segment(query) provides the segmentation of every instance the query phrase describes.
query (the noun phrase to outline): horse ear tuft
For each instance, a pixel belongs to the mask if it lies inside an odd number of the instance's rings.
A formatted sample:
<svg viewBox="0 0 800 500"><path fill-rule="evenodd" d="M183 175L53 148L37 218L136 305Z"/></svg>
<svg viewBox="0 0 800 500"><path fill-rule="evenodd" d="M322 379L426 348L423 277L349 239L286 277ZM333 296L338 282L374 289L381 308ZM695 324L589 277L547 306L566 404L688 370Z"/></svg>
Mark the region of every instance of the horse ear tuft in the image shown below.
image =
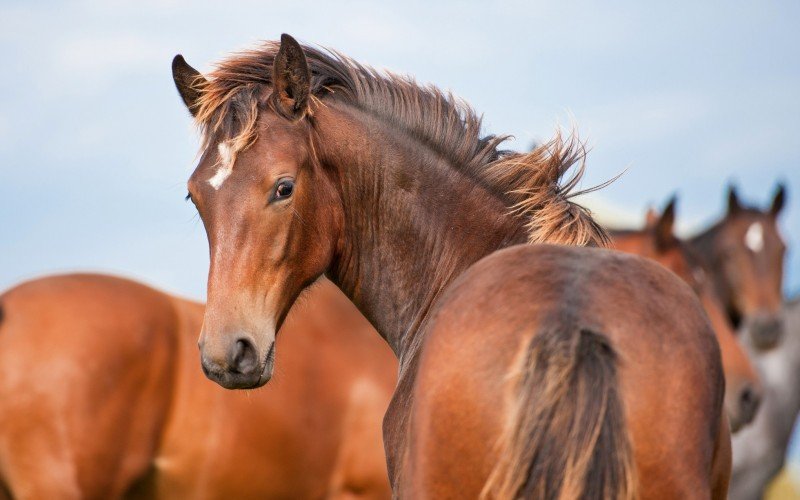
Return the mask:
<svg viewBox="0 0 800 500"><path fill-rule="evenodd" d="M200 73L186 62L182 55L178 54L174 58L172 62L172 69L173 79L177 89L182 99L192 116L196 116L200 97L201 94L197 87L205 80Z"/></svg>
<svg viewBox="0 0 800 500"><path fill-rule="evenodd" d="M785 205L786 197L786 188L783 183L779 183L777 187L775 192L770 210L770 212L775 218L782 211Z"/></svg>
<svg viewBox="0 0 800 500"><path fill-rule="evenodd" d="M273 101L277 111L285 117L292 120L300 118L308 111L310 87L310 72L303 49L297 41L289 35L282 34L280 47L274 61L272 78L273 84Z"/></svg>

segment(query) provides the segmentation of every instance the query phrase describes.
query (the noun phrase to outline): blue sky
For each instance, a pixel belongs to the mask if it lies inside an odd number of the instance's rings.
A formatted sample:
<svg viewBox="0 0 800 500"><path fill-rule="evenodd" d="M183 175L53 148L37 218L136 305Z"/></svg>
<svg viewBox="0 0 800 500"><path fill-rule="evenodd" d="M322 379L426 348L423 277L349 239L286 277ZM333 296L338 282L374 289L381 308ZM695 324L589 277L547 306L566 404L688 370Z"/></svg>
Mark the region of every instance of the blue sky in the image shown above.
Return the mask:
<svg viewBox="0 0 800 500"><path fill-rule="evenodd" d="M800 126L800 5L796 2L613 3L551 2L334 2L283 2L139 1L13 2L0 3L0 49L4 74L0 87L0 289L39 274L70 270L98 270L131 276L177 293L203 298L207 268L207 242L192 206L182 201L198 140L170 79L170 60L178 51L202 71L230 51L288 32L304 42L332 47L371 65L411 75L454 91L485 115L486 131L516 135L513 147L521 149L550 136L555 126L574 124L592 147L585 185L598 183L627 168L627 173L592 202L630 221L640 221L647 204L660 204L674 192L680 193L679 226L688 233L720 215L726 182L735 179L744 198L766 203L778 178L789 184L789 207L781 222L791 248L800 236L800 154L797 136ZM800 289L800 257L792 250L786 289Z"/></svg>

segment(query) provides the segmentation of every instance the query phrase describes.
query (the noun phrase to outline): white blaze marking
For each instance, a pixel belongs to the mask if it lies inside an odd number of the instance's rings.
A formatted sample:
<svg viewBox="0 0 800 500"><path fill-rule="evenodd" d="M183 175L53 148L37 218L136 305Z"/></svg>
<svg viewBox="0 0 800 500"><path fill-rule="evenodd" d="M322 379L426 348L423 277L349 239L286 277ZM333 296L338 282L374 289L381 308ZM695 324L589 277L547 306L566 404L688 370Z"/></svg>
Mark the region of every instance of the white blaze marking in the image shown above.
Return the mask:
<svg viewBox="0 0 800 500"><path fill-rule="evenodd" d="M764 233L762 224L760 222L756 222L749 227L745 235L744 240L746 246L755 253L760 252L764 246Z"/></svg>
<svg viewBox="0 0 800 500"><path fill-rule="evenodd" d="M220 165L214 175L207 182L215 189L219 189L232 172L233 163L232 160L232 154L230 146L225 143L220 143L218 146L218 151L220 159Z"/></svg>

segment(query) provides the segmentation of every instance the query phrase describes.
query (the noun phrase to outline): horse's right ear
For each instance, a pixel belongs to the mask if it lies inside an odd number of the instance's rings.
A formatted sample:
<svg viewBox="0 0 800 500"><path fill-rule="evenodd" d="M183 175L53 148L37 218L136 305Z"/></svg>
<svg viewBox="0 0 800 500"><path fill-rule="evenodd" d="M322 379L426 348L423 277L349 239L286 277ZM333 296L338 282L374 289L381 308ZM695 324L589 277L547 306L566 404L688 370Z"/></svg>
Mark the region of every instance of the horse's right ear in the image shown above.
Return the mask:
<svg viewBox="0 0 800 500"><path fill-rule="evenodd" d="M659 250L664 250L670 248L675 242L674 230L675 214L675 208L677 196L673 195L663 210L654 227L656 245Z"/></svg>
<svg viewBox="0 0 800 500"><path fill-rule="evenodd" d="M205 82L204 77L195 69L186 62L182 55L178 54L174 58L172 62L172 68L173 80L180 95L192 116L196 116L198 109L199 99L201 94L197 85Z"/></svg>
<svg viewBox="0 0 800 500"><path fill-rule="evenodd" d="M770 209L770 213L775 217L781 212L784 207L785 203L786 195L786 189L784 184L780 183L776 189Z"/></svg>
<svg viewBox="0 0 800 500"><path fill-rule="evenodd" d="M735 186L729 184L728 189L728 214L733 214L737 213L741 210L741 206Z"/></svg>

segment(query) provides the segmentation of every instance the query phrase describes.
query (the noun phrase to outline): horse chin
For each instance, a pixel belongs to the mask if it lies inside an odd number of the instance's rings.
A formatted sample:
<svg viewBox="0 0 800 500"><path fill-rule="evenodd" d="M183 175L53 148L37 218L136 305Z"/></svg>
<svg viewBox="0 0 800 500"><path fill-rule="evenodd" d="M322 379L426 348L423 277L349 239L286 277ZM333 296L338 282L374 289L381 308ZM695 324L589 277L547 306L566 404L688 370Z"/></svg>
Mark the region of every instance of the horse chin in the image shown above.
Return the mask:
<svg viewBox="0 0 800 500"><path fill-rule="evenodd" d="M259 375L255 376L227 372L219 374L209 373L205 373L209 379L226 389L240 389L244 390L251 389L255 389L263 386L271 380L273 371L272 366L265 366Z"/></svg>

